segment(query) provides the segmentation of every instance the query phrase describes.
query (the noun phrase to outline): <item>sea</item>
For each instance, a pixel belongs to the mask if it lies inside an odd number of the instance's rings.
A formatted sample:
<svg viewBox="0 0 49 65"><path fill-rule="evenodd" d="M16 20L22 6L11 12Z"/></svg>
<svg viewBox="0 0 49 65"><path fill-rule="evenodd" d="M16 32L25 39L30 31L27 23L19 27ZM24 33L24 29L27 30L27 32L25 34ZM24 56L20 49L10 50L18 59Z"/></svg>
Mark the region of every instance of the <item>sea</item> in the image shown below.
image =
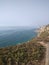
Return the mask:
<svg viewBox="0 0 49 65"><path fill-rule="evenodd" d="M30 40L36 36L37 36L37 32L35 32L36 30L36 28L28 27L0 27L0 48L5 47L11 46L19 44L21 44Z"/></svg>

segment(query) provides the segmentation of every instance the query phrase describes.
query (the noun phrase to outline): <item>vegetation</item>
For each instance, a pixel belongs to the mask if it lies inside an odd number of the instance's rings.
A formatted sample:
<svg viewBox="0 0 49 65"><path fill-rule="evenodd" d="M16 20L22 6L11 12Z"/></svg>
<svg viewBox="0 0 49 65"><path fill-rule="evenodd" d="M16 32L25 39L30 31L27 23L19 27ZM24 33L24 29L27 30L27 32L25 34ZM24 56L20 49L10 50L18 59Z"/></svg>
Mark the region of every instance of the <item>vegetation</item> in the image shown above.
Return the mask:
<svg viewBox="0 0 49 65"><path fill-rule="evenodd" d="M0 48L0 65L46 65L42 63L45 63L45 55L47 54L45 53L46 52L46 48L42 45L40 43L42 41L42 42L49 42L49 30L47 30L47 28L45 28L45 31L44 32L40 33L40 36L38 36L37 37L32 39L32 40L29 41L22 44L16 45L16 46L7 47L7 48ZM41 31L43 30L43 29ZM49 26L49 25L48 25ZM47 27L47 26L46 27ZM48 29L49 29L49 28Z"/></svg>
<svg viewBox="0 0 49 65"><path fill-rule="evenodd" d="M13 47L11 46L12 47L2 48L0 50L0 65L40 65L42 60L44 59L45 55L45 51L46 51L45 47L44 47L38 43L36 44L37 43L28 42L20 45L14 46Z"/></svg>
<svg viewBox="0 0 49 65"><path fill-rule="evenodd" d="M45 42L49 42L49 34L46 30L44 33L43 31L40 35L39 39Z"/></svg>

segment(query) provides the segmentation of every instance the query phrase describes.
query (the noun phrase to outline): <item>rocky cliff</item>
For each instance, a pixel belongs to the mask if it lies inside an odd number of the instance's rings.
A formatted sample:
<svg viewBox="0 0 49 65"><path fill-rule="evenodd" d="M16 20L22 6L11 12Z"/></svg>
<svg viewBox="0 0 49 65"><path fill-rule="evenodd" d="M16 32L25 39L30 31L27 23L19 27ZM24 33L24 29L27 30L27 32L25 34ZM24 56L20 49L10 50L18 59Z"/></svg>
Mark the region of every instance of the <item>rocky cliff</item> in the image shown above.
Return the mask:
<svg viewBox="0 0 49 65"><path fill-rule="evenodd" d="M41 39L39 40L42 40L48 42L49 42L49 24L47 25L42 27L37 30L38 32L38 33L37 37Z"/></svg>
<svg viewBox="0 0 49 65"><path fill-rule="evenodd" d="M39 36L43 33L47 32L48 35L49 33L49 23L48 25L41 27L38 29L38 36Z"/></svg>

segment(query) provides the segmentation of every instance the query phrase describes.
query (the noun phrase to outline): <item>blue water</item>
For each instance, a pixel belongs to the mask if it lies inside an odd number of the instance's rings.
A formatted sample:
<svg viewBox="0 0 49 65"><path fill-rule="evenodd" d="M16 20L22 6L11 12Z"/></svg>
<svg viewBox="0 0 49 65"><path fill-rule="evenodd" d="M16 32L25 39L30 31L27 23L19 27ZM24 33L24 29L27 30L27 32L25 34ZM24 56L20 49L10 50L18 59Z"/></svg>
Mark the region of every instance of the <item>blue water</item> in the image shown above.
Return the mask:
<svg viewBox="0 0 49 65"><path fill-rule="evenodd" d="M37 35L37 32L36 34L35 29L18 29L20 30L16 29L7 29L9 30L5 29L7 30L0 30L0 47L12 46L20 43L25 42L29 40L30 40Z"/></svg>

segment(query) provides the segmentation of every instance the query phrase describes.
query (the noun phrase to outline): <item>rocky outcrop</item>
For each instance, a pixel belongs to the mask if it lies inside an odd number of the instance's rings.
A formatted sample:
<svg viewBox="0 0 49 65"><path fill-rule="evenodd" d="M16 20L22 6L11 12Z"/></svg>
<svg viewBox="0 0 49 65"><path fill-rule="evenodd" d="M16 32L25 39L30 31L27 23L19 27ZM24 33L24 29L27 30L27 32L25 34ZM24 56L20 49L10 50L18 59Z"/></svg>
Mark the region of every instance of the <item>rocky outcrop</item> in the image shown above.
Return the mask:
<svg viewBox="0 0 49 65"><path fill-rule="evenodd" d="M47 32L45 33L49 34L49 23L48 25L41 27L38 29L38 37L43 33Z"/></svg>

